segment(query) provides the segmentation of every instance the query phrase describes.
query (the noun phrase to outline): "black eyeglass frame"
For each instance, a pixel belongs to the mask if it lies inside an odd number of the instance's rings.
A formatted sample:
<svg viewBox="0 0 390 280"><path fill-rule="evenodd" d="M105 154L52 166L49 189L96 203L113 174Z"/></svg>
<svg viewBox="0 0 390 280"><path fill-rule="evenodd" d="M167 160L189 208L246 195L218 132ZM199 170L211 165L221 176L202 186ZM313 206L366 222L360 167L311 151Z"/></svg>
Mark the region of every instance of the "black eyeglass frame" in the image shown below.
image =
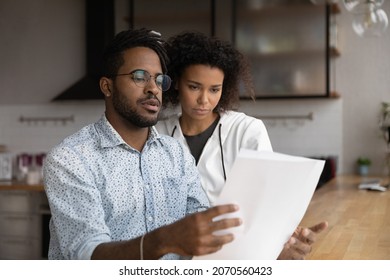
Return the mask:
<svg viewBox="0 0 390 280"><path fill-rule="evenodd" d="M141 88L145 88L148 84L150 82L151 78L154 78L154 81L158 88L163 91L167 91L170 88L172 80L169 75L163 74L159 74L155 76L153 76L147 71L143 69L135 69L129 73L125 73L113 75L112 74L111 78L118 76L122 76L131 75L131 79L132 79L135 85ZM140 82L142 83L141 85L139 81L138 84L136 80L134 77L135 73L140 71L144 73L145 77L145 82ZM162 77L162 81L161 84L157 82L158 77ZM164 84L168 85L164 87Z"/></svg>

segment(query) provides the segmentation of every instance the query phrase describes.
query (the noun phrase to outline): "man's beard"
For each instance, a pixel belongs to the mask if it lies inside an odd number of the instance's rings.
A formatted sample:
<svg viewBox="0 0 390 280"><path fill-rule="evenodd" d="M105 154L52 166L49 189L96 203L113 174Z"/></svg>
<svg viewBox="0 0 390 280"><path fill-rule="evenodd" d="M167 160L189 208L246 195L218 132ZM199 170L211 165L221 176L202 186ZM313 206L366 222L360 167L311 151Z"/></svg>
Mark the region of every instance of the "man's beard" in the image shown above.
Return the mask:
<svg viewBox="0 0 390 280"><path fill-rule="evenodd" d="M124 96L117 91L116 90L113 94L112 103L113 101L113 106L116 112L122 117L135 126L142 128L152 126L156 124L158 120L157 116L155 117L148 118L141 115L137 112L136 108L132 107L128 105L128 101L125 96ZM149 98L157 98L151 94L147 97Z"/></svg>

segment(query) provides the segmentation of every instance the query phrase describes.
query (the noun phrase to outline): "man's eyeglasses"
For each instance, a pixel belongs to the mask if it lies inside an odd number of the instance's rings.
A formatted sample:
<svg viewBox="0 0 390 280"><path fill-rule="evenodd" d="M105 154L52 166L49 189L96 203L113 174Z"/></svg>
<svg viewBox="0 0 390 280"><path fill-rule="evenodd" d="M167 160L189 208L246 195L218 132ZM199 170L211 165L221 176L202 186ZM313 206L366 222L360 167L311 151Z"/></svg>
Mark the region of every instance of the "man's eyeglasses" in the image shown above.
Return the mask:
<svg viewBox="0 0 390 280"><path fill-rule="evenodd" d="M131 78L137 86L142 88L146 87L148 83L149 83L151 78L154 78L155 84L156 82L157 87L163 91L167 91L170 87L171 83L171 78L167 75L163 74L159 74L155 76L153 76L148 72L146 70L138 69L131 72L132 73L122 74L117 74L113 76L118 76L131 75Z"/></svg>

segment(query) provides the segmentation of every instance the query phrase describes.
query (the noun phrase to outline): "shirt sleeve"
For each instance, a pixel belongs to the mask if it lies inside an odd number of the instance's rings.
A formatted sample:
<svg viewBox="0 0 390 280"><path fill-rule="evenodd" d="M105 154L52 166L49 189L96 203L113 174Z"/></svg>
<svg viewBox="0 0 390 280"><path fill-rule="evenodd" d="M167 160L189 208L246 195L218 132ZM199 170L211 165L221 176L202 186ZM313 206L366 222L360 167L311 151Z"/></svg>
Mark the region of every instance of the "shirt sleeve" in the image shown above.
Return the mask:
<svg viewBox="0 0 390 280"><path fill-rule="evenodd" d="M56 149L49 153L45 161L44 172L44 183L45 189L49 202L52 214L51 231L51 237L58 246L56 254L61 256L65 259L90 259L93 252L96 246L101 243L110 241L110 233L105 223L100 194L95 185L93 175L83 159L69 147L62 147Z"/></svg>

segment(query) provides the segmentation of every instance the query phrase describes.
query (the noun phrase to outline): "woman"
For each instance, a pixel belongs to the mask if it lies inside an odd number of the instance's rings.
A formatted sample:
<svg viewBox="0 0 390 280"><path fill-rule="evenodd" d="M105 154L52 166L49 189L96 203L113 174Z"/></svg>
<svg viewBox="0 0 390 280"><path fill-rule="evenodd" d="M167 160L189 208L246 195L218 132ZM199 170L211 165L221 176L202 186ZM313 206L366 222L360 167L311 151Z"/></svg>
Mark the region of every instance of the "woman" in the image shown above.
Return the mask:
<svg viewBox="0 0 390 280"><path fill-rule="evenodd" d="M160 133L169 135L177 139L190 150L196 161L201 177L202 184L212 205L220 193L225 183L227 175L231 168L238 153L241 148L272 151L271 143L266 129L262 121L233 110L238 106L240 85L243 85L248 95L253 96L253 87L249 68L244 56L229 43L195 32L186 32L170 38L167 42L166 46L168 54L171 60L168 71L173 80L173 85L170 90L163 94L163 103L165 107L173 109L180 107L181 113L173 115L166 119L159 121L156 127ZM279 256L280 259L303 259L311 250L311 244L316 240L316 234L327 228L327 222L322 222L310 228L304 228L298 227L293 236L285 245L283 250Z"/></svg>
<svg viewBox="0 0 390 280"><path fill-rule="evenodd" d="M167 48L171 61L169 72L173 79L174 83L170 90L163 95L163 102L167 107L181 105L181 113L174 115L169 118L158 123L157 128L160 133L169 135L179 140L183 145L188 147L195 158L201 177L202 183L211 203L214 203L224 186L227 174L230 170L238 153L241 148L272 151L272 147L265 127L262 121L232 110L238 103L240 82L242 82L249 93L253 92L249 69L242 55L228 43L208 37L200 33L182 33L170 39L167 44Z"/></svg>

